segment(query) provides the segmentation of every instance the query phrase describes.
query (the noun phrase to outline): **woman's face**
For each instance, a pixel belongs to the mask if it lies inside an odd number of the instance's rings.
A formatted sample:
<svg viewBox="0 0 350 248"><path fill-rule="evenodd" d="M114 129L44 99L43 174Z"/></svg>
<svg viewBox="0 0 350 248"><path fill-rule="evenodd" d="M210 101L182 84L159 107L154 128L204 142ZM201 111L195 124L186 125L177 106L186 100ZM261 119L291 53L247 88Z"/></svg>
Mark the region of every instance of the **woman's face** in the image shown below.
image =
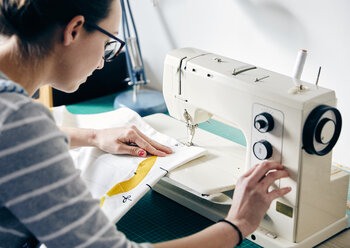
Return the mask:
<svg viewBox="0 0 350 248"><path fill-rule="evenodd" d="M61 46L59 50L55 50L55 65L53 77L51 81L51 86L65 92L73 92L77 90L81 84L85 82L90 75L97 69L102 69L104 65L104 61L103 58L105 45L110 39L108 36L98 31L88 32L83 29L81 29L77 40L68 46ZM119 0L114 0L111 4L110 12L107 18L106 18L97 24L105 30L117 36L121 15L121 10Z"/></svg>

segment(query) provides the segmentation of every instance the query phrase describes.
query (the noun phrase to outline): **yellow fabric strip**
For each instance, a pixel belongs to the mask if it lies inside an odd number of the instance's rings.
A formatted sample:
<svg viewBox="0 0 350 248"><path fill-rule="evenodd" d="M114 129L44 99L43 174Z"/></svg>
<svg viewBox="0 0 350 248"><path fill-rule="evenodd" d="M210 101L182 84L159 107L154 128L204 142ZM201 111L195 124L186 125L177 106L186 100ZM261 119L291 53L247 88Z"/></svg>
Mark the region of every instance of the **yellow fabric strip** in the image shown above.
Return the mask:
<svg viewBox="0 0 350 248"><path fill-rule="evenodd" d="M142 161L139 165L134 176L130 179L127 181L121 182L117 184L111 189L106 194L110 197L118 194L127 192L135 188L147 175L155 163L157 158L157 156L152 156Z"/></svg>
<svg viewBox="0 0 350 248"><path fill-rule="evenodd" d="M104 195L100 200L100 207L102 207L106 198Z"/></svg>

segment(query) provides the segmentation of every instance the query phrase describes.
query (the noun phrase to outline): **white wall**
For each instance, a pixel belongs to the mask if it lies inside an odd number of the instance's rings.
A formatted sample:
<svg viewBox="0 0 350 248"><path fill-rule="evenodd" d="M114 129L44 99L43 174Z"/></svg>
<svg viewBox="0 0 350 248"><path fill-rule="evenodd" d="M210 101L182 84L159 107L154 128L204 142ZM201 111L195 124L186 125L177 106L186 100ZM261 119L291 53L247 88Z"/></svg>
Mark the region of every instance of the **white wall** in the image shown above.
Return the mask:
<svg viewBox="0 0 350 248"><path fill-rule="evenodd" d="M177 48L189 46L198 48L252 64L287 75L291 75L297 52L301 48L308 50L308 57L302 78L304 81L315 82L319 65L323 67L319 83L320 86L331 88L335 90L338 98L338 105L343 117L343 127L341 137L334 151L334 161L350 167L350 156L346 156L350 149L350 106L350 86L350 0L209 0L156 0L156 7L152 5L153 0L130 0L133 9L144 59L146 63L147 75L151 82L151 87L161 90L163 63L167 51Z"/></svg>

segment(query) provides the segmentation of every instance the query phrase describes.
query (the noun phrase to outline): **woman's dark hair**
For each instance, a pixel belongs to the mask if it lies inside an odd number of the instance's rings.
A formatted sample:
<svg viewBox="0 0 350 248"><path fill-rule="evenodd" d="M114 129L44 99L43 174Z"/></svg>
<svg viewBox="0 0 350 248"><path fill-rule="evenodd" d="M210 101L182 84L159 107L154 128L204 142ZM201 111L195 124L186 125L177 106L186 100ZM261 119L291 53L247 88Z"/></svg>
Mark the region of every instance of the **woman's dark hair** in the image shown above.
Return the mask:
<svg viewBox="0 0 350 248"><path fill-rule="evenodd" d="M52 47L54 34L58 27L67 25L75 16L81 15L85 17L85 20L96 24L108 16L112 0L0 0L0 34L7 36L17 35L19 46L23 55L28 56L41 57L48 53ZM88 25L84 25L86 31L94 31Z"/></svg>

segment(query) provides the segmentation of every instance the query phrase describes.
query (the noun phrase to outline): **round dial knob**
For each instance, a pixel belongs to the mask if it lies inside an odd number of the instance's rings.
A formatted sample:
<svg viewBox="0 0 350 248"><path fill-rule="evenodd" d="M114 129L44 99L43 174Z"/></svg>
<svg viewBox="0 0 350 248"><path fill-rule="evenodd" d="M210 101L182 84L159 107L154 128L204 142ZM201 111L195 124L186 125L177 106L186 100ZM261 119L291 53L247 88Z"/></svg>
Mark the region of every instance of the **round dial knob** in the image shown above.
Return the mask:
<svg viewBox="0 0 350 248"><path fill-rule="evenodd" d="M264 112L265 113L258 114L254 119L254 126L259 132L263 133L270 132L274 127L274 120L271 114Z"/></svg>
<svg viewBox="0 0 350 248"><path fill-rule="evenodd" d="M257 142L253 145L253 152L256 157L260 160L263 160L271 158L273 151L272 145L267 141L266 140L262 140Z"/></svg>
<svg viewBox="0 0 350 248"><path fill-rule="evenodd" d="M317 142L324 144L329 144L330 141L334 135L335 129L335 122L332 120L328 118L323 118L318 124L316 129L315 138Z"/></svg>
<svg viewBox="0 0 350 248"><path fill-rule="evenodd" d="M342 125L342 118L340 112L335 108L330 106L324 105L319 105L311 111L305 122L303 130L303 148L307 153L311 154L315 154L321 156L328 154L333 148L337 142L341 131Z"/></svg>

